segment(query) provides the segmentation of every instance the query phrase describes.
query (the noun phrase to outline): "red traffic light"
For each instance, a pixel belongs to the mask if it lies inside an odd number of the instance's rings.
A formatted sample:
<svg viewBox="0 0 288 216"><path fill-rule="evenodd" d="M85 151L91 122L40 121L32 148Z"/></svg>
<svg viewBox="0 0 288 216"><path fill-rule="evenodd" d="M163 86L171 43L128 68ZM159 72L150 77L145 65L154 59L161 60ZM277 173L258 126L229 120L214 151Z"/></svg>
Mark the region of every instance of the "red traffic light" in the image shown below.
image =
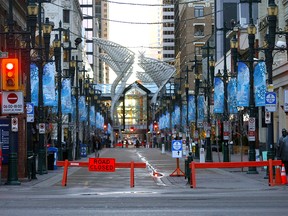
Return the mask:
<svg viewBox="0 0 288 216"><path fill-rule="evenodd" d="M2 76L2 90L19 90L19 82L18 59L15 58L11 59L7 58L2 60L1 74Z"/></svg>
<svg viewBox="0 0 288 216"><path fill-rule="evenodd" d="M158 129L158 124L159 123L155 122L153 124L154 131L157 131Z"/></svg>

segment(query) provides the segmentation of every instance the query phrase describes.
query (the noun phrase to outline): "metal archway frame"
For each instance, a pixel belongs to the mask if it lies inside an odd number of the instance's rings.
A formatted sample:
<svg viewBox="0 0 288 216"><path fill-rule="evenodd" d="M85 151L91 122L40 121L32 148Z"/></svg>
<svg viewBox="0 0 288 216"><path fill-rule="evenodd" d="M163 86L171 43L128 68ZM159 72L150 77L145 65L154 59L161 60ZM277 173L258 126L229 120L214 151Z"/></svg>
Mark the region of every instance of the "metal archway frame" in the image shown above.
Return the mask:
<svg viewBox="0 0 288 216"><path fill-rule="evenodd" d="M151 58L145 57L143 53L139 55L139 65L150 77L156 84L158 86L158 90L156 91L151 100L151 104L156 104L157 98L159 93L162 89L167 83L171 77L175 74L176 70L175 66L170 65L166 62Z"/></svg>

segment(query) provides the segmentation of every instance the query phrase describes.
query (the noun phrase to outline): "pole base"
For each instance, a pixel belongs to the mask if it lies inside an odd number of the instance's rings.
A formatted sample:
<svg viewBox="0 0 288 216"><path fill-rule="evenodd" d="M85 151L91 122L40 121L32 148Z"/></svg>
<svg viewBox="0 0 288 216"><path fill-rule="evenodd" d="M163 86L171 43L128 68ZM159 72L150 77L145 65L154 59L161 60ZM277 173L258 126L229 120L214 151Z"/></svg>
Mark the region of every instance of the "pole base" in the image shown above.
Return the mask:
<svg viewBox="0 0 288 216"><path fill-rule="evenodd" d="M250 174L258 174L260 173L256 170L249 170L245 173Z"/></svg>
<svg viewBox="0 0 288 216"><path fill-rule="evenodd" d="M15 180L14 181L12 180L10 181L8 181L4 184L7 185L21 185L21 183L19 181Z"/></svg>

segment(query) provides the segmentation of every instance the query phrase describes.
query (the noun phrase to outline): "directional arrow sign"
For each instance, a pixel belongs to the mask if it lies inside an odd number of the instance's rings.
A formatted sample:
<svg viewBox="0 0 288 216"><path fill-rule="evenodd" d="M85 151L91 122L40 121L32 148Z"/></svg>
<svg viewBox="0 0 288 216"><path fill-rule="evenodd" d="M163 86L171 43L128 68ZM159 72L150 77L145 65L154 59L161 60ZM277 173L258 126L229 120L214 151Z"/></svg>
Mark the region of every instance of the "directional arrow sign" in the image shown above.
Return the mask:
<svg viewBox="0 0 288 216"><path fill-rule="evenodd" d="M172 157L175 158L181 158L182 156L182 140L173 140L172 143Z"/></svg>

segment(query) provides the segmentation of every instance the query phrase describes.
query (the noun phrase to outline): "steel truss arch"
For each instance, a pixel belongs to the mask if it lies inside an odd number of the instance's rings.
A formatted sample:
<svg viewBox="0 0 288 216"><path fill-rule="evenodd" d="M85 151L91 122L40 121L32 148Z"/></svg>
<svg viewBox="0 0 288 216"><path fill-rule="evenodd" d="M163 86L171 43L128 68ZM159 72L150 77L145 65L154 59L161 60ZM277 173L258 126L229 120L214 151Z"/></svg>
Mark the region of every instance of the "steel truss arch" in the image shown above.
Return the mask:
<svg viewBox="0 0 288 216"><path fill-rule="evenodd" d="M139 61L138 63L141 68L147 73L156 84L158 88L158 89L153 96L151 100L151 104L155 104L159 93L169 80L175 73L177 69L173 66L163 61L147 57L146 58L142 52L139 57Z"/></svg>
<svg viewBox="0 0 288 216"><path fill-rule="evenodd" d="M127 48L120 45L111 41L94 37L93 42L95 43L102 49L107 53L101 54L98 57L108 64L111 69L115 72L117 76L111 86L111 109L110 113L112 121L114 121L114 111L115 113L117 103L125 88L127 81L132 73L132 65L134 64L135 54ZM118 117L116 111L116 120L118 125Z"/></svg>

